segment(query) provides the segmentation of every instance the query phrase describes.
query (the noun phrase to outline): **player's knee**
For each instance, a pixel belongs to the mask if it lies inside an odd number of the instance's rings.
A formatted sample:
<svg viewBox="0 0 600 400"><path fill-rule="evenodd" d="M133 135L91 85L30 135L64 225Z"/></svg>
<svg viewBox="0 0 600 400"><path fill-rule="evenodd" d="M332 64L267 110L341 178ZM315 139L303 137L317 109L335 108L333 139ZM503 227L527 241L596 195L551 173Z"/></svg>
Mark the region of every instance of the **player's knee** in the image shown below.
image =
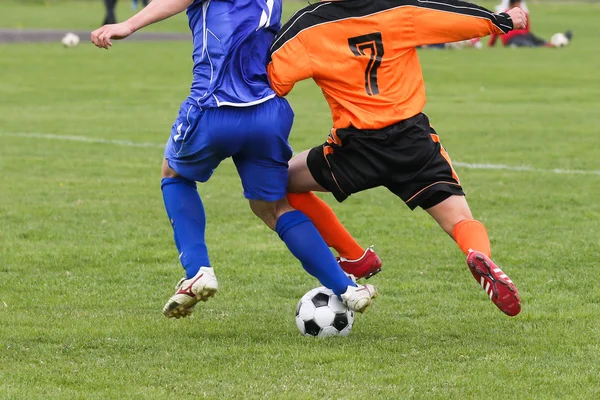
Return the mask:
<svg viewBox="0 0 600 400"><path fill-rule="evenodd" d="M276 201L270 202L259 200L250 200L250 206L254 214L262 220L267 226L273 230L276 230L277 219L283 214L294 209L289 204L286 198Z"/></svg>
<svg viewBox="0 0 600 400"><path fill-rule="evenodd" d="M432 207L425 209L438 223L445 232L451 236L455 226L463 220L472 220L473 218L469 207L464 196L453 195Z"/></svg>
<svg viewBox="0 0 600 400"><path fill-rule="evenodd" d="M465 214L459 213L455 214L450 214L444 217L437 220L440 226L446 233L452 237L455 227L464 221L472 220L472 218Z"/></svg>
<svg viewBox="0 0 600 400"><path fill-rule="evenodd" d="M271 202L267 202L259 200L249 200L250 207L254 214L264 222L268 226L273 230L275 229L276 221L276 213L274 204Z"/></svg>

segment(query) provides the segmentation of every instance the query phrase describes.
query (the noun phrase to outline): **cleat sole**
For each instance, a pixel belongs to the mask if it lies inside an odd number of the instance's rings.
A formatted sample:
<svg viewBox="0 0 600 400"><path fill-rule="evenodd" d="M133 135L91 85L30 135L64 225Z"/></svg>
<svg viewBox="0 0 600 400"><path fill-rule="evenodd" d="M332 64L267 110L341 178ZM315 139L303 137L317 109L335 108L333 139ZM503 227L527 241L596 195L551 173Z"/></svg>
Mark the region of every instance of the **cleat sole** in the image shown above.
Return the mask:
<svg viewBox="0 0 600 400"><path fill-rule="evenodd" d="M206 289L194 297L196 298L196 300L205 302L210 298L214 297L216 294L217 290L215 289Z"/></svg>
<svg viewBox="0 0 600 400"><path fill-rule="evenodd" d="M364 275L364 279L369 279L379 273L383 269L379 268L375 270L370 272L370 273L365 276Z"/></svg>

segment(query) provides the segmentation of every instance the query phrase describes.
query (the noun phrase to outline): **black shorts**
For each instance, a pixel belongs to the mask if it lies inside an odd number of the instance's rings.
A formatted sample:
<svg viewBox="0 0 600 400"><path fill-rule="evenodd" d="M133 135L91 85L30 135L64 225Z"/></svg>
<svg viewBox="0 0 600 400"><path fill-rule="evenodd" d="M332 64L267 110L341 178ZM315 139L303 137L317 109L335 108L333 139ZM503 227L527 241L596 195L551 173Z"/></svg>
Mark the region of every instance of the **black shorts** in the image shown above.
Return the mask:
<svg viewBox="0 0 600 400"><path fill-rule="evenodd" d="M452 195L464 195L459 179L452 167L450 159L425 114L421 113L413 117L380 130L361 130L350 127L345 129L333 129L327 142L310 150L307 160L308 167L315 181L332 193L340 203L352 194L374 187L384 186L403 200L409 208L414 209L419 206L425 209L435 206Z"/></svg>

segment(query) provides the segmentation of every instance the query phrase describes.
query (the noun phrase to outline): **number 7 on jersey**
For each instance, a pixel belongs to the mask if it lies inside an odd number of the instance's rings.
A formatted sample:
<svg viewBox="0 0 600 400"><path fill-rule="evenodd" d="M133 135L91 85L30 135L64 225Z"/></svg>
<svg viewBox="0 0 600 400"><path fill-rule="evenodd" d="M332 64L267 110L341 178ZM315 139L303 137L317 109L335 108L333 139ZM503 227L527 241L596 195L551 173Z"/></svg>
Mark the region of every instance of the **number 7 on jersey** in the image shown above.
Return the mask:
<svg viewBox="0 0 600 400"><path fill-rule="evenodd" d="M367 64L365 72L365 89L368 95L375 95L379 94L379 90L377 80L377 72L382 60L382 56L384 55L384 49L382 41L382 36L380 32L375 32L370 34L349 38L348 41L349 46L354 56L369 56L370 58Z"/></svg>

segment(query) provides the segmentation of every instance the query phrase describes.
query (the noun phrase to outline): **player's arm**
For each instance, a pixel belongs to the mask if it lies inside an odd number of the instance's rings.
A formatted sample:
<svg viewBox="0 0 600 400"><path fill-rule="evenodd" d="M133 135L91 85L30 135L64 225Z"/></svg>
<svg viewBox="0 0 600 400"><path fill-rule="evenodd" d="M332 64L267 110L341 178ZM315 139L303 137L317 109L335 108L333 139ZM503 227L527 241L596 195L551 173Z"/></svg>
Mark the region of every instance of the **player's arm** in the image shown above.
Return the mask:
<svg viewBox="0 0 600 400"><path fill-rule="evenodd" d="M270 51L270 60L267 67L268 74L272 89L280 96L285 96L290 92L296 82L312 77L312 69L310 59L302 42L298 37L289 38L284 35L278 35L275 39ZM280 32L285 32L285 25Z"/></svg>
<svg viewBox="0 0 600 400"><path fill-rule="evenodd" d="M91 33L91 40L97 47L106 49L112 45L111 39L122 39L130 35L134 32L144 27L159 21L166 19L183 11L196 0L153 0L144 8L139 12L127 20L121 23L110 25L106 25L96 30Z"/></svg>
<svg viewBox="0 0 600 400"><path fill-rule="evenodd" d="M452 42L487 36L493 33L502 35L514 29L522 29L526 24L526 14L518 8L514 8L504 13L497 14L480 6L459 0L443 0L431 1L425 0L417 2L418 6L413 9L413 16L415 39L414 46L429 44Z"/></svg>

